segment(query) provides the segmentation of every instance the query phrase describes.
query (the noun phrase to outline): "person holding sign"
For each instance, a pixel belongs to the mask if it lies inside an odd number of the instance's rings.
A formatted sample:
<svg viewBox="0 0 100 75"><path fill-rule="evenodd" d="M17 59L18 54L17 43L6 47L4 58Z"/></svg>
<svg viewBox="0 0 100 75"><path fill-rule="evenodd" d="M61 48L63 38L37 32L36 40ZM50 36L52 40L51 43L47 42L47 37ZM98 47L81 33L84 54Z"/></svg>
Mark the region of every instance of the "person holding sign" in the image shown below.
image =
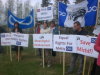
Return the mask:
<svg viewBox="0 0 100 75"><path fill-rule="evenodd" d="M57 28L56 25L54 21L52 21L50 25L50 29L52 34L55 35L59 34L58 26ZM52 50L52 56L56 56L56 52Z"/></svg>
<svg viewBox="0 0 100 75"><path fill-rule="evenodd" d="M16 58L18 59L18 58L21 59L21 54L23 54L21 53L23 49L23 47L18 47L18 46L12 46L12 50L16 52ZM15 33L22 33L22 29L19 28L19 23L17 22L14 23L14 29L11 31ZM18 50L20 51L18 52ZM18 54L20 55L18 56ZM20 57L20 58L19 57Z"/></svg>
<svg viewBox="0 0 100 75"><path fill-rule="evenodd" d="M48 68L49 67L51 66L51 50L49 49L44 49L45 61L45 65L46 63ZM46 22L43 23L43 28L41 28L40 33L43 34L50 34L50 30L51 32L50 27L48 27L48 23Z"/></svg>
<svg viewBox="0 0 100 75"><path fill-rule="evenodd" d="M36 26L35 31L36 34L40 34L40 31L42 27L40 26L42 26L40 22L38 22ZM41 59L42 55L42 49L40 47L38 50L38 55Z"/></svg>
<svg viewBox="0 0 100 75"><path fill-rule="evenodd" d="M97 61L97 65L95 75L100 75L100 33L96 41L96 43L94 47L94 48L99 54Z"/></svg>
<svg viewBox="0 0 100 75"><path fill-rule="evenodd" d="M72 56L70 64L70 67L67 73L69 74L72 73L75 67L77 59L79 58L79 63L80 63L77 75L82 75L83 68L84 60L84 56L79 54L73 53ZM73 34L78 35L86 35L87 34L85 30L82 29L80 22L76 21L74 24L74 30Z"/></svg>
<svg viewBox="0 0 100 75"><path fill-rule="evenodd" d="M43 28L40 29L40 33L43 34L50 34L50 28L48 27L48 23L46 22L43 23Z"/></svg>
<svg viewBox="0 0 100 75"><path fill-rule="evenodd" d="M59 32L58 28L53 20L50 25L51 33L54 34L59 34Z"/></svg>
<svg viewBox="0 0 100 75"><path fill-rule="evenodd" d="M59 34L59 32L58 28L53 20L50 25L51 32L54 36L55 35ZM52 48L52 56L55 57L56 56L56 52L55 51L54 52ZM55 58L54 61L52 62L55 62Z"/></svg>

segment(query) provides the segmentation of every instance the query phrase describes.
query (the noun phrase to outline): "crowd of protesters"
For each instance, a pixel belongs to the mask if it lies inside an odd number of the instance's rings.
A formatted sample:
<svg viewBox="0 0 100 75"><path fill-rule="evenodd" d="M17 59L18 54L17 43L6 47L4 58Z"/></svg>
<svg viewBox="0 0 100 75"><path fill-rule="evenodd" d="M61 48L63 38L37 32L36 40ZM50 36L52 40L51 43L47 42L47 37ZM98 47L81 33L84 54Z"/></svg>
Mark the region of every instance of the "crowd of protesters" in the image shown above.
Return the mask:
<svg viewBox="0 0 100 75"><path fill-rule="evenodd" d="M50 22L50 23L49 25L46 21L42 23L40 22L37 23L36 32L38 34L46 34L50 33L55 34L59 34L60 28L57 27L54 21ZM79 54L74 53L71 55L71 59L69 68L67 72L65 73L69 74L73 73L73 72L76 67L75 68L76 64L78 58L79 64L79 69L78 67L77 75L82 75L83 69L84 60L84 56ZM72 33L72 34L79 35L84 35L88 36L89 35L87 31L84 30L81 26L80 22L76 21L73 26ZM45 53L46 61L48 58L48 61L46 62L48 67L50 67L51 63L51 59L52 57L50 56L54 55L52 56L56 56L56 52L54 52L51 50L45 49ZM100 69L99 64L100 66L100 60L99 62L100 58L99 57L98 60L98 65L96 64L97 60L97 59L95 59L93 67L91 73L91 75L100 75ZM99 43L100 39L100 34L99 37L97 40L95 47L94 47L96 51L100 52L100 47L99 49L100 45L100 41ZM42 56L42 50L40 49L38 49L38 52L39 56ZM98 56L100 57L100 55Z"/></svg>
<svg viewBox="0 0 100 75"><path fill-rule="evenodd" d="M60 28L56 25L54 21L49 22L49 23L46 21L42 22L38 22L36 23L35 32L37 34L52 34L56 35L59 34ZM84 56L79 54L74 53L70 55L72 56L71 57L70 66L67 72L67 74L69 74L73 73L73 71L75 68L77 59L79 58L79 66L78 70L77 75L82 75L84 60ZM99 54L98 59L95 59L92 71L91 70L91 75L100 75L100 33L98 37L95 45L94 48ZM45 65L46 63L47 67L51 67L52 66L52 62L54 62L51 60L55 60L56 52L55 52L51 49L44 49L45 57ZM73 34L78 35L88 35L88 34L81 26L80 22L76 21L73 25ZM23 32L21 28L20 30L19 24L20 25L17 21L14 25L15 26L13 30L11 31L17 33L21 33ZM12 50L16 52L16 58L18 59L18 46L12 46ZM42 60L42 49L40 49L42 48L38 49L38 54L37 54ZM20 50L20 54L19 54L21 58L23 47L21 47L19 48ZM0 28L0 33L6 32L5 31L1 26ZM3 50L3 49L0 43L0 54ZM1 38L0 40L1 42Z"/></svg>

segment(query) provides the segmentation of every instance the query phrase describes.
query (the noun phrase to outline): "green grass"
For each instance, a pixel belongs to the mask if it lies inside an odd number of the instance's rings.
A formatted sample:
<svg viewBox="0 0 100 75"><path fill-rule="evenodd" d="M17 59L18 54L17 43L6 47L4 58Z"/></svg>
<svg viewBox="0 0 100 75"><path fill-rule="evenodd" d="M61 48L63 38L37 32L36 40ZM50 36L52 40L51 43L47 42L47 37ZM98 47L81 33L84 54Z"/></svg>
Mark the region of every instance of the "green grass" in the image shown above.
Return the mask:
<svg viewBox="0 0 100 75"><path fill-rule="evenodd" d="M27 49L23 51L23 59L19 62L17 61L14 55L14 52L13 55L13 61L11 62L10 63L9 54L1 54L0 57L0 75L62 75L62 64L59 63L59 61L58 59L57 61L58 57L56 60L57 60L56 62L56 64L55 64L49 68L47 67L46 66L43 70L42 66L40 66L40 62L41 62L40 58L37 56L35 56L35 54L34 50L30 49L32 50ZM67 64L66 62L66 72L69 66L69 60ZM76 74L75 74L77 69L77 67L72 75L78 75ZM87 70L85 71L88 71L88 67L86 68ZM87 75L87 73L85 74ZM66 75L68 75L67 73ZM66 61L67 63L67 60Z"/></svg>
<svg viewBox="0 0 100 75"><path fill-rule="evenodd" d="M41 62L40 58L34 55L34 51L29 50L31 51L26 50L28 51L23 51L23 59L19 62L17 61L14 55L13 56L13 61L11 62L10 63L9 54L8 55L6 54L1 54L0 57L0 75L61 75L62 73L62 67L61 69L62 65L57 64L53 66L50 68L45 67L44 70L41 65L40 67L40 62Z"/></svg>

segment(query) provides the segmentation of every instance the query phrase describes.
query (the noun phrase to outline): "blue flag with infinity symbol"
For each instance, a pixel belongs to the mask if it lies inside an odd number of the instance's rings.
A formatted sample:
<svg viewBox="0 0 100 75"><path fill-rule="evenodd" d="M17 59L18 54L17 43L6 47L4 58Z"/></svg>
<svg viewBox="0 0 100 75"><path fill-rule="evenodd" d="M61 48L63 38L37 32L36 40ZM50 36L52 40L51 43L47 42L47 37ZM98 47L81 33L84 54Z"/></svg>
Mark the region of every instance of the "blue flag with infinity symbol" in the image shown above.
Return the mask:
<svg viewBox="0 0 100 75"><path fill-rule="evenodd" d="M59 19L59 25L65 27L73 27L74 22L79 21L80 22L82 27L87 26L92 26L96 24L96 16L97 12L98 0L85 0L77 4L71 4L73 5L67 4L66 4L59 2L58 9L59 7L58 11Z"/></svg>
<svg viewBox="0 0 100 75"><path fill-rule="evenodd" d="M30 28L34 26L34 11L32 10L28 16L23 19L19 18L14 15L13 15L11 11L8 11L8 27L10 28L14 28L14 23L17 22L19 23L19 27L22 29Z"/></svg>

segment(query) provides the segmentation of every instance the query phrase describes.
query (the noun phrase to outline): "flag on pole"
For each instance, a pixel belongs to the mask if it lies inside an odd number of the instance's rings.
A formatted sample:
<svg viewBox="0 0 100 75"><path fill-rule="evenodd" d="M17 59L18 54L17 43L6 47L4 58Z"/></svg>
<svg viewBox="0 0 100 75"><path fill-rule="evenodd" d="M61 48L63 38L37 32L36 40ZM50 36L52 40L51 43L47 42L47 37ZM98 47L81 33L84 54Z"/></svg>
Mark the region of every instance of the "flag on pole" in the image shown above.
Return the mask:
<svg viewBox="0 0 100 75"><path fill-rule="evenodd" d="M59 25L65 27L73 27L74 22L79 21L80 22L82 27L87 26L91 26L95 25L96 21L96 17L98 4L98 0L85 0L81 2L80 3L71 5L67 4L66 4L59 2L58 9L59 21Z"/></svg>
<svg viewBox="0 0 100 75"><path fill-rule="evenodd" d="M30 28L34 26L34 11L32 10L29 15L30 16L25 17L27 18L22 19L17 17L10 12L12 11L8 11L8 27L10 28L14 28L14 23L17 22L19 23L19 27L22 29Z"/></svg>

